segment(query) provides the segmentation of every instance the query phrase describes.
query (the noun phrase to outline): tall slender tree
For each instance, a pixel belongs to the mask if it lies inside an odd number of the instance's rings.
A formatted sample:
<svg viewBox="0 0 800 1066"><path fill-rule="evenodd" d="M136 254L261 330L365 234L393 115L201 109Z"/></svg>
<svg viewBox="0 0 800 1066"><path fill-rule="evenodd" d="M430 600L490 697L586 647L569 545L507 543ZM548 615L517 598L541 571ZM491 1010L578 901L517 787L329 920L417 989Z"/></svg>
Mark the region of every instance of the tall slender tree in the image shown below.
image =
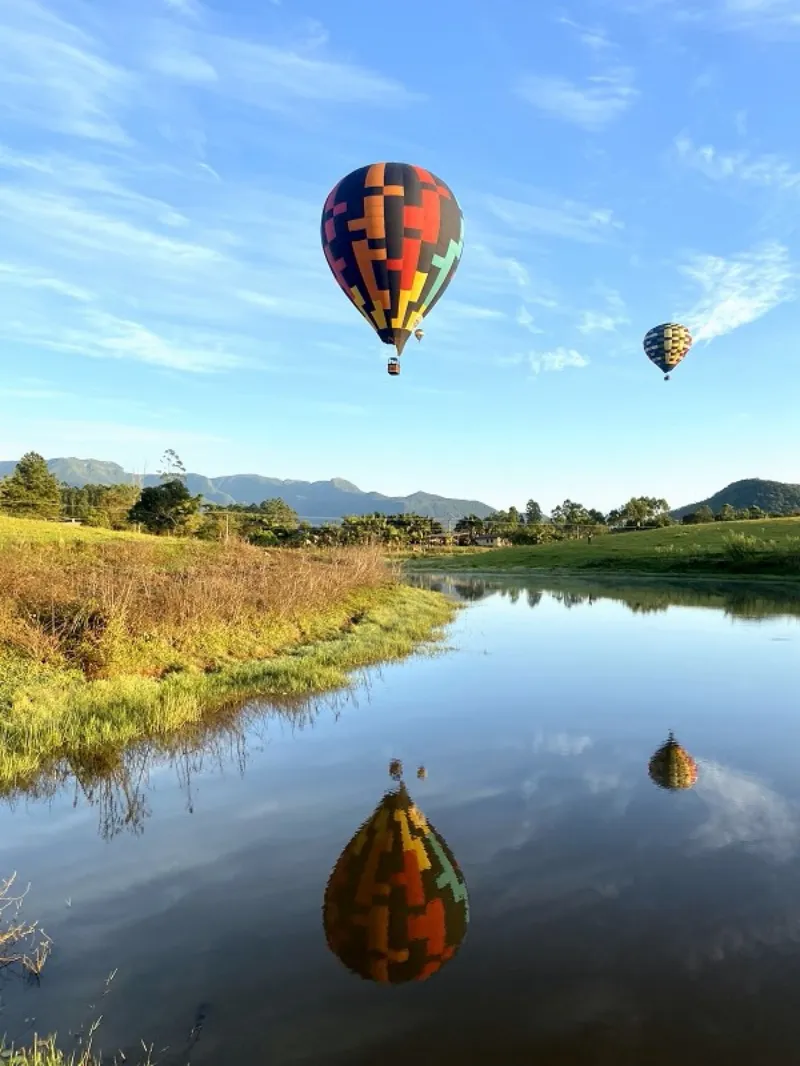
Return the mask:
<svg viewBox="0 0 800 1066"><path fill-rule="evenodd" d="M11 475L0 482L0 508L17 517L56 519L61 515L61 488L58 480L49 470L45 459L38 453L30 451L20 459Z"/></svg>

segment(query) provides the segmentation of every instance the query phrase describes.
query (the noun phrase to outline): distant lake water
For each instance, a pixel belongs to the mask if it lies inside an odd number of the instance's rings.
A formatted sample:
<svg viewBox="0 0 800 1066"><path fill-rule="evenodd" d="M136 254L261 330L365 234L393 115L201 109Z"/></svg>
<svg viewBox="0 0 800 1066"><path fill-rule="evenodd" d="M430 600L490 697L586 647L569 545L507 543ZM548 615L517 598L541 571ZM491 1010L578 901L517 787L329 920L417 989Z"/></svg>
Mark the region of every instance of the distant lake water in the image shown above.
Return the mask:
<svg viewBox="0 0 800 1066"><path fill-rule="evenodd" d="M103 1014L95 1045L135 1061L140 1040L154 1046L154 1060L168 1066L376 1066L712 1066L792 1066L800 1055L800 596L780 586L467 578L424 574L408 579L469 602L447 634L446 650L366 672L352 690L293 710L249 706L237 721L165 758L145 749L129 752L109 776L44 782L38 794L0 803L0 878L16 870L20 887L32 883L22 914L41 923L55 945L39 987L0 975L0 1030L16 1040L57 1030L63 1047L76 1046L69 1034ZM387 765L394 756L405 761L409 792L456 855L469 888L471 926L459 953L427 982L388 988L356 978L328 951L320 924L324 885L339 853L388 787ZM687 791L663 791L648 778L648 761L670 731L698 763L698 783Z"/></svg>

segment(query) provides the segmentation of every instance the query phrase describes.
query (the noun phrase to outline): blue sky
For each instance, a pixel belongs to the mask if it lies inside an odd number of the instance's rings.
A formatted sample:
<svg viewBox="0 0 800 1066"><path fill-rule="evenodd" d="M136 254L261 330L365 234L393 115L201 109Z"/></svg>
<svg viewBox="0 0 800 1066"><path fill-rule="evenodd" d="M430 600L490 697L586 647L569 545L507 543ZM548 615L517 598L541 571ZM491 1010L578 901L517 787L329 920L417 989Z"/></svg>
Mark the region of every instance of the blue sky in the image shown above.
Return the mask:
<svg viewBox="0 0 800 1066"><path fill-rule="evenodd" d="M638 492L665 496L675 506L705 496L737 478L757 476L798 482L797 258L800 163L795 110L800 0L604 0L557 7L508 1L389 5L313 0L101 0L0 0L0 459L27 451L116 460L129 469L154 471L164 448L175 447L189 468L212 476L242 471L300 479L347 478L364 488L402 495L419 489L520 507L532 495L548 509L567 496L606 510ZM319 247L319 215L329 189L352 168L384 158L430 167L453 188L465 214L465 249L458 273L425 325L425 341L408 346L401 379L386 377L386 349L338 289ZM693 328L696 345L668 385L644 356L640 340L650 326L675 317Z"/></svg>

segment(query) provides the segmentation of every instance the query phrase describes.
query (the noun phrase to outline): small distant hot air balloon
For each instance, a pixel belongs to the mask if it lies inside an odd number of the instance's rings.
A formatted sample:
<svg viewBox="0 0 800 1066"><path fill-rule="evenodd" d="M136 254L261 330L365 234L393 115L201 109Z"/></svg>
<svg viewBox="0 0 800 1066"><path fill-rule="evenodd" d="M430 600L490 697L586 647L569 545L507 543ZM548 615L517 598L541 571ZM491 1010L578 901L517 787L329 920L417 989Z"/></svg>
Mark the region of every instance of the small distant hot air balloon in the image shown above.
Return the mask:
<svg viewBox="0 0 800 1066"><path fill-rule="evenodd" d="M420 766L417 770L417 779L423 780L427 778L427 771L424 766Z"/></svg>
<svg viewBox="0 0 800 1066"><path fill-rule="evenodd" d="M453 193L439 177L420 167L394 162L380 162L358 168L341 180L325 200L321 223L322 247L330 268L343 291L384 342L396 347L396 355L388 363L388 373L395 376L400 372L399 356L413 330L420 340L420 323L444 293L458 266L463 248L463 215Z"/></svg>
<svg viewBox="0 0 800 1066"><path fill-rule="evenodd" d="M654 783L661 788L671 790L689 789L696 783L698 775L697 763L688 752L677 743L671 731L667 740L652 756L649 763L649 776Z"/></svg>
<svg viewBox="0 0 800 1066"><path fill-rule="evenodd" d="M664 380L669 380L669 374L683 359L690 349L693 342L690 331L686 326L675 323L664 323L651 329L646 333L643 343L645 354L665 375Z"/></svg>
<svg viewBox="0 0 800 1066"><path fill-rule="evenodd" d="M456 954L465 937L469 919L468 895L463 876L447 845L410 798L403 780L388 792L342 852L326 885L323 907L323 926L329 948L349 970L365 979L391 984L426 980ZM394 761L389 772L397 768Z"/></svg>
<svg viewBox="0 0 800 1066"><path fill-rule="evenodd" d="M414 332L414 336L419 343L423 339L424 335L424 331L421 329L416 329Z"/></svg>

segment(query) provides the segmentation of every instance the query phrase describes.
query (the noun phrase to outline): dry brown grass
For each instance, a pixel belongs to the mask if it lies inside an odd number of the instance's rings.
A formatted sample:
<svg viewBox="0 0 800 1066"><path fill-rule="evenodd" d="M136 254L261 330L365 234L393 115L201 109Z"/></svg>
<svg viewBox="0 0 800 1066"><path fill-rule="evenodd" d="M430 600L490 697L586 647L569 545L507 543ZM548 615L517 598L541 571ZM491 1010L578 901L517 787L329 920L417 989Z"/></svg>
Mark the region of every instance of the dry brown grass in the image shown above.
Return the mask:
<svg viewBox="0 0 800 1066"><path fill-rule="evenodd" d="M4 522L0 519L0 790L9 792L32 782L51 766L72 758L93 766L111 765L121 750L144 741L173 736L253 697L300 697L349 685L352 671L380 662L398 660L437 636L454 612L446 599L400 584L376 548L347 548L307 551L280 548L269 552L243 544L207 544L172 538L112 536L104 540L49 536L48 523L28 522L29 528L4 537Z"/></svg>
<svg viewBox="0 0 800 1066"><path fill-rule="evenodd" d="M8 879L0 881L0 969L15 968L32 977L39 977L49 956L51 944L50 938L39 928L38 923L28 923L20 918L20 913L27 890L19 895L12 894L12 890L17 874L12 874Z"/></svg>
<svg viewBox="0 0 800 1066"><path fill-rule="evenodd" d="M269 655L285 641L302 634L303 620L343 601L354 591L386 584L392 577L378 549L363 548L317 551L277 550L270 552L241 543L223 545L151 539L90 542L8 542L0 552L0 645L15 654L47 664L74 667L93 680L121 672L158 676L175 668L213 668L222 662Z"/></svg>

